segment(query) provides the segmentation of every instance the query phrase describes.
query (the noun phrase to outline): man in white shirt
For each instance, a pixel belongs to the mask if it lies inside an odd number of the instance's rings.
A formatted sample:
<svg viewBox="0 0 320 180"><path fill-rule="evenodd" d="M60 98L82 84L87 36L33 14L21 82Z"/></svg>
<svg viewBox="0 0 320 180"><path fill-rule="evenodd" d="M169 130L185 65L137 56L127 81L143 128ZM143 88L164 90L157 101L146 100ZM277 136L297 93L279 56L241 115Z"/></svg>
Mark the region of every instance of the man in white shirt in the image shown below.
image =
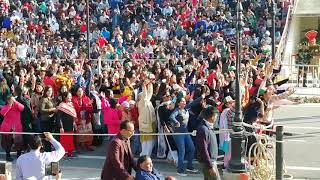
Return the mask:
<svg viewBox="0 0 320 180"><path fill-rule="evenodd" d="M27 51L29 47L25 42L22 42L22 43L18 45L16 50L17 58L23 60L25 60L27 57Z"/></svg>
<svg viewBox="0 0 320 180"><path fill-rule="evenodd" d="M40 137L35 135L29 145L31 149L31 151L27 153L22 155L17 159L16 168L16 180L23 180L30 179L45 180L49 178L45 176L45 166L51 163L52 162L57 162L65 155L65 151L61 144L56 140L53 137L51 133L47 132L44 133L46 140L51 142L50 143L54 146L55 150L56 151L40 153L40 150L42 146L42 141Z"/></svg>
<svg viewBox="0 0 320 180"><path fill-rule="evenodd" d="M144 50L145 53L151 55L153 55L153 46L149 43L151 42L147 42L147 44Z"/></svg>
<svg viewBox="0 0 320 180"><path fill-rule="evenodd" d="M136 35L137 34L140 28L140 26L138 22L137 22L135 18L134 21L131 25L130 28L131 26L132 33L133 31Z"/></svg>
<svg viewBox="0 0 320 180"><path fill-rule="evenodd" d="M169 39L168 38L168 31L164 25L160 30L160 39L165 40Z"/></svg>
<svg viewBox="0 0 320 180"><path fill-rule="evenodd" d="M165 16L172 16L173 12L173 8L171 6L170 7L168 3L162 10L162 14Z"/></svg>

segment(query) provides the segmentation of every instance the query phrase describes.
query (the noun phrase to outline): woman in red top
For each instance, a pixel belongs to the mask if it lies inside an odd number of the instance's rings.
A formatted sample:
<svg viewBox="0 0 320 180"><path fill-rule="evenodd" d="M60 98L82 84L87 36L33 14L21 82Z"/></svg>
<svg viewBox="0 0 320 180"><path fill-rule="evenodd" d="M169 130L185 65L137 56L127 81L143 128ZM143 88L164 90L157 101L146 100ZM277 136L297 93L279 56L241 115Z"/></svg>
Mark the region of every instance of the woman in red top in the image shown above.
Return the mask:
<svg viewBox="0 0 320 180"><path fill-rule="evenodd" d="M72 98L72 102L77 114L76 122L77 128L77 132L82 134L83 133L87 133L91 134L92 132L92 124L91 126L92 113L93 109L91 99L85 95L82 88L78 86L76 93ZM87 136L77 136L76 141L76 145L79 152L80 147L81 147L85 146L89 151L93 151L92 143L93 137L91 136L85 135Z"/></svg>

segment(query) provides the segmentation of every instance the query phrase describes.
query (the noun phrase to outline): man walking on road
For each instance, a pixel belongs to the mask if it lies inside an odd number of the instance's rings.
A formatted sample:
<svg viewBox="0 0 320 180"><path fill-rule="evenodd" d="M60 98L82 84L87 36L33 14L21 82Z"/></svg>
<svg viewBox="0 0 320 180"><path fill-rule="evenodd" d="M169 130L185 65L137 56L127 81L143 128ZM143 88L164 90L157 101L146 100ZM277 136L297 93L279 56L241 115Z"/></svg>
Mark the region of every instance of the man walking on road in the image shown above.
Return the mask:
<svg viewBox="0 0 320 180"><path fill-rule="evenodd" d="M49 178L45 175L45 171L46 166L52 162L57 162L65 155L65 151L61 144L56 140L53 138L52 134L48 132L44 132L45 138L48 141L54 146L55 150L56 151L40 153L40 149L42 148L42 140L40 136L36 135L34 135L29 145L31 149L31 151L27 153L22 155L17 159L16 168L16 180L35 179L40 180L44 180ZM56 172L58 177L60 172Z"/></svg>
<svg viewBox="0 0 320 180"><path fill-rule="evenodd" d="M130 142L130 138L134 133L134 126L132 122L126 120L121 122L120 127L120 131L113 139L108 146L106 161L105 160L104 166L102 170L101 179L104 180L134 180L134 176L131 175L131 173L132 169L136 169L131 149Z"/></svg>
<svg viewBox="0 0 320 180"><path fill-rule="evenodd" d="M217 143L216 136L214 133L214 125L217 118L217 110L214 106L210 106L208 107L202 111L202 116L203 120L201 121L200 125L197 130L196 138L198 161L200 162L204 176L204 180L219 180L219 173L216 166L216 162L218 154L218 147Z"/></svg>

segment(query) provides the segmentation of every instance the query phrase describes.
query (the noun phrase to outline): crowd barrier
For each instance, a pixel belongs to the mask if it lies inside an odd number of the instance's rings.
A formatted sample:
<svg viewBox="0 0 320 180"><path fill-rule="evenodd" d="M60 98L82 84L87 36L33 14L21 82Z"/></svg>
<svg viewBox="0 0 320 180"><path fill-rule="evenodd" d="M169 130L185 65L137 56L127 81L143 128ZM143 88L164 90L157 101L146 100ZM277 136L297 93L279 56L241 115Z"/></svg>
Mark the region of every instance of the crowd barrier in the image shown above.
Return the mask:
<svg viewBox="0 0 320 180"><path fill-rule="evenodd" d="M178 135L187 135L196 136L196 131L192 131L194 132L180 133L140 133L142 134L138 133L133 134L133 136L142 136L146 135L151 136L157 136L164 135L168 136L169 135L173 136ZM61 135L80 136L114 136L117 134L109 134L105 133L101 134L85 133L51 133L52 135L57 136ZM30 132L0 132L0 134L7 135L41 135L44 133ZM232 132L232 129L222 129L218 131L214 131L215 134L219 134L225 132Z"/></svg>
<svg viewBox="0 0 320 180"><path fill-rule="evenodd" d="M318 87L320 82L320 65L310 65L292 64L282 64L283 67L287 69L290 73L289 74L289 83L291 83L297 85L298 87L303 85L303 81L309 87Z"/></svg>
<svg viewBox="0 0 320 180"><path fill-rule="evenodd" d="M241 125L245 127L252 128L258 130L260 130L272 132L276 133L274 129L269 129L271 128L270 124L269 126L259 125L261 124L255 124L251 125L243 122L240 122L239 124L236 123L238 122L234 122L235 126L237 124L237 125ZM147 135L152 136L169 135L173 136L176 135L187 135L196 136L196 130L192 131L194 132L178 133L135 133L134 136L140 136ZM102 134L84 133L50 133L53 135L57 135L55 136L62 135L82 136L114 136L117 134L100 133ZM10 132L6 132L0 131L0 136L1 134L6 135L41 135L44 133L32 132L16 132L12 131ZM226 132L233 133L233 129L221 129L213 131L216 134L224 133ZM245 133L253 135L252 133L248 132Z"/></svg>

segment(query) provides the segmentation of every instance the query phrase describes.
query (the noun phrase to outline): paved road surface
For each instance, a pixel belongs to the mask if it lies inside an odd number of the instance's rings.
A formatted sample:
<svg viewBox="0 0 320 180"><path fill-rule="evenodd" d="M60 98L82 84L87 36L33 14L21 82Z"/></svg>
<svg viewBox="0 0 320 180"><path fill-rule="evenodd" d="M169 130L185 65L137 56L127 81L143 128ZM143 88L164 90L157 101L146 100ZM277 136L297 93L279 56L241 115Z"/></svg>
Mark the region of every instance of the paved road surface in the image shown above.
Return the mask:
<svg viewBox="0 0 320 180"><path fill-rule="evenodd" d="M307 179L320 180L320 158L319 154L320 146L320 105L305 104L307 105L289 106L281 107L275 111L275 116L277 124L285 125L285 130L293 133L299 136L287 136L285 142L284 150L288 174L294 175L295 179ZM63 174L63 179L80 179L82 180L99 179L101 168L104 162L105 146L96 149L96 151L83 153L78 158L70 160L63 160L61 164L64 175ZM162 161L154 163L154 166L166 175L171 175L176 176L176 168ZM190 180L199 180L203 178L201 174L195 174L187 177L179 178L177 179ZM1 157L3 160L4 156L2 152Z"/></svg>
<svg viewBox="0 0 320 180"><path fill-rule="evenodd" d="M290 106L282 107L275 112L276 120L277 124L285 125L285 131L289 131L298 134L304 134L290 137L286 137L284 149L285 154L284 154L287 166L288 172L296 178L303 179L309 179L320 180L320 158L319 154L320 146L320 104L304 104L306 105Z"/></svg>

